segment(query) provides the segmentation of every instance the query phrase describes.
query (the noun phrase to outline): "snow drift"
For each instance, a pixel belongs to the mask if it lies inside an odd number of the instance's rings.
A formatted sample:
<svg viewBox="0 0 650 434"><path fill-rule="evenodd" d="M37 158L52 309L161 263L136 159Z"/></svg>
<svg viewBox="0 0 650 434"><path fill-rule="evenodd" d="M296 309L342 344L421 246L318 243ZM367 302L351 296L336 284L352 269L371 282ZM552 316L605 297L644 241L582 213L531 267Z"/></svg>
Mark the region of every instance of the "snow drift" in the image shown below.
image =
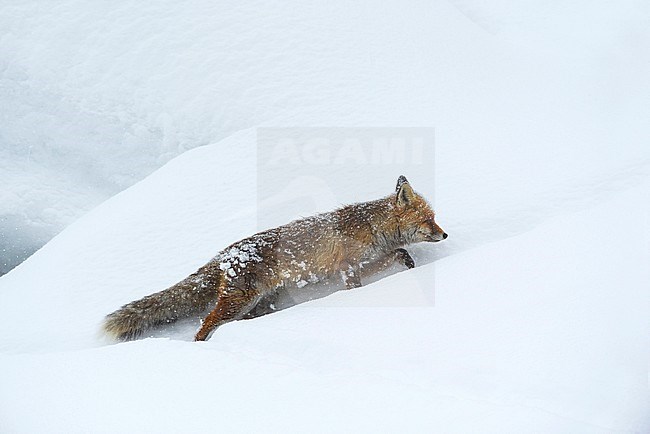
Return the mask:
<svg viewBox="0 0 650 434"><path fill-rule="evenodd" d="M640 4L544 3L525 10L503 4L487 9L474 1L393 3L287 5L280 2L157 4L9 1L0 8L0 104L3 183L0 214L43 230L42 241L100 201L19 267L0 279L0 426L6 432L168 432L221 429L227 431L313 431L576 432L649 431L648 357L650 164L646 6ZM418 191L434 198L439 221L451 237L442 244L412 248L418 267L356 290L340 293L261 318L226 325L204 344L188 342L197 324L183 323L153 339L109 346L97 332L103 316L124 303L166 287L190 274L226 245L257 231L255 126L436 126L435 186L424 174L407 175ZM354 174L331 168L331 178L354 180L338 197L342 203L390 194L398 174L361 167ZM107 200L102 200L150 173L148 177ZM273 219L287 221L299 215L278 213Z"/></svg>
<svg viewBox="0 0 650 434"><path fill-rule="evenodd" d="M255 187L235 175L253 159L254 134L244 133L231 138L226 146L239 152L223 153L224 143L187 152L151 176L93 210L0 281L1 418L10 431L172 431L178 429L211 429L217 417L221 429L239 431L245 416L247 430L305 430L320 420L322 431L346 430L439 429L467 432L521 432L533 427L542 431L607 432L614 430L648 430L647 362L648 358L648 199L650 176L628 176L623 188L583 210L545 219L545 223L517 235L506 219L487 223L477 215L463 226L450 220L446 228L459 241L411 249L421 266L356 290L337 294L261 318L225 325L206 344L189 343L198 323L182 323L161 333L175 339L154 339L107 346L97 332L103 316L125 302L163 288L189 274L229 242L255 231L254 195L247 196ZM471 221L488 239L500 232L502 239L469 250ZM209 170L215 163L228 163L217 177ZM449 219L439 204L441 223ZM555 196L557 206L568 199ZM446 257L426 265L433 256ZM523 220L513 210L512 221ZM231 212L224 212L223 199Z"/></svg>

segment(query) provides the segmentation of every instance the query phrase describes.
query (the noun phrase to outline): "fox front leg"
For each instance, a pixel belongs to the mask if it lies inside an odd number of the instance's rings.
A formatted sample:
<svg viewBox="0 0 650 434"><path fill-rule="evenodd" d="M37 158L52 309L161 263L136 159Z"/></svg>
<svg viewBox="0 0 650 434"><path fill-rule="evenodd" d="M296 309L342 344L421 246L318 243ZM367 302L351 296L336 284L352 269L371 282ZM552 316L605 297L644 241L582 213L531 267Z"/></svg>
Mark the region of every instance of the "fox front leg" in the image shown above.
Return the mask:
<svg viewBox="0 0 650 434"><path fill-rule="evenodd" d="M341 264L341 268L340 273L343 283L346 285L346 289L350 289L357 288L362 286L360 277L358 271L357 267L355 267L346 261Z"/></svg>
<svg viewBox="0 0 650 434"><path fill-rule="evenodd" d="M195 336L195 341L205 341L216 328L226 323L243 318L257 303L261 297L258 291L250 288L243 289L231 287L222 287L219 292L219 297L215 308L208 315L203 322L201 327Z"/></svg>
<svg viewBox="0 0 650 434"><path fill-rule="evenodd" d="M361 269L363 279L369 279L388 270L396 263L398 263L410 269L415 267L415 262L409 253L405 249L401 248L393 251L377 259L362 262L363 265Z"/></svg>
<svg viewBox="0 0 650 434"><path fill-rule="evenodd" d="M400 263L407 267L409 269L411 269L415 267L415 262L413 258L411 256L406 249L400 248L394 251L395 256L395 260Z"/></svg>

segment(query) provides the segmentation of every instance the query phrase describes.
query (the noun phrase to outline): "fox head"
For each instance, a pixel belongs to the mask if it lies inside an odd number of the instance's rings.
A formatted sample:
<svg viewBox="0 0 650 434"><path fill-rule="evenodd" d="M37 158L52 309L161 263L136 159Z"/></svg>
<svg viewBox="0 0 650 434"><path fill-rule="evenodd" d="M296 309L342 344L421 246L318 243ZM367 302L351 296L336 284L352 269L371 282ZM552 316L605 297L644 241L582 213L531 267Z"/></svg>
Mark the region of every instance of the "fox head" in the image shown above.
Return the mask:
<svg viewBox="0 0 650 434"><path fill-rule="evenodd" d="M426 200L420 195L413 190L406 177L400 176L397 182L395 204L399 229L402 234L410 243L427 242L437 242L447 238L448 236L441 227L436 224L434 212Z"/></svg>

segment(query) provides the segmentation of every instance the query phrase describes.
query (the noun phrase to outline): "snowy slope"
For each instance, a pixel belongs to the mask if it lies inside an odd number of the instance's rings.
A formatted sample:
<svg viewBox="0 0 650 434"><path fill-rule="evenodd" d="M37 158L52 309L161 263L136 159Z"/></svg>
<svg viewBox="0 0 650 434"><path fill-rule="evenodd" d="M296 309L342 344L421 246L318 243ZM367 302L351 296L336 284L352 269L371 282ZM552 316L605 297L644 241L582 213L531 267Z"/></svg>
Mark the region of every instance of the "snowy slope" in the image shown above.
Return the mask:
<svg viewBox="0 0 650 434"><path fill-rule="evenodd" d="M486 2L467 0L444 2L377 2L292 4L277 2L106 3L67 0L54 3L10 0L0 4L0 216L2 241L16 247L6 228L21 228L26 244L37 245L77 218L38 252L0 280L0 432L173 432L194 430L320 432L650 432L649 359L650 168L648 6L640 2ZM265 207L257 199L257 126L435 126L436 167L406 174L419 192L434 199L440 225L451 235L444 243L412 247L418 267L353 291L342 292L264 317L223 326L206 344L189 342L198 324L187 322L161 332L157 338L110 346L97 332L103 316L126 302L164 288L191 273L229 243L256 232L259 214L274 213L273 221L288 221L300 214ZM342 203L389 195L399 173L364 165L352 173L333 166L327 176L350 187L335 191Z"/></svg>
<svg viewBox="0 0 650 434"><path fill-rule="evenodd" d="M59 432L168 432L219 427L229 431L330 431L342 430L484 432L609 432L616 430L644 432L649 429L648 362L648 197L650 176L628 177L626 186L580 211L549 218L532 230L516 234L505 224L486 223L479 215L470 220L488 237L499 231L501 239L470 250L450 240L467 237L462 230L450 230L449 244L413 248L420 267L357 290L340 293L265 317L223 326L208 343L188 343L197 324L184 324L166 333L175 339L154 339L107 346L97 332L102 316L127 301L162 288L190 273L226 244L251 232L255 227L254 184L234 175L252 162L253 134L243 133L230 138L227 147L239 149L227 155L220 146L202 147L184 154L142 182L101 205L66 230L17 269L0 279L0 366L0 419L8 432L54 431ZM208 169L227 160L219 175ZM444 259L426 264L436 250ZM438 210L441 225L447 221L444 208ZM568 199L555 197L558 206Z"/></svg>

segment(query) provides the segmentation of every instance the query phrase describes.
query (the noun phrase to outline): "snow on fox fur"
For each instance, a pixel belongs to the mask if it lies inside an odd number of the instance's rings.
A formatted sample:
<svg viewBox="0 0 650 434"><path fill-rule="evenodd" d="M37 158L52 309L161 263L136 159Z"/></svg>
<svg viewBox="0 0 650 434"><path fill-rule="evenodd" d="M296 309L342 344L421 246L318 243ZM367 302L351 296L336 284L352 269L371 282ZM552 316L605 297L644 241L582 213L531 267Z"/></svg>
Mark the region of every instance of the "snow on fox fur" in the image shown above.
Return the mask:
<svg viewBox="0 0 650 434"><path fill-rule="evenodd" d="M216 328L231 321L259 316L273 310L274 302L287 288L307 290L310 285L327 280L340 278L347 289L361 286L362 279L398 262L411 269L416 265L404 247L418 242L437 242L447 238L447 234L436 224L434 212L426 200L414 191L405 177L401 176L398 180L395 193L381 199L349 205L334 211L294 221L286 225L261 232L231 245L190 276L169 288L128 304L107 316L104 325L104 331L115 340L129 340L137 338L150 329L184 318L200 315L210 309L195 337L197 341L206 340Z"/></svg>

